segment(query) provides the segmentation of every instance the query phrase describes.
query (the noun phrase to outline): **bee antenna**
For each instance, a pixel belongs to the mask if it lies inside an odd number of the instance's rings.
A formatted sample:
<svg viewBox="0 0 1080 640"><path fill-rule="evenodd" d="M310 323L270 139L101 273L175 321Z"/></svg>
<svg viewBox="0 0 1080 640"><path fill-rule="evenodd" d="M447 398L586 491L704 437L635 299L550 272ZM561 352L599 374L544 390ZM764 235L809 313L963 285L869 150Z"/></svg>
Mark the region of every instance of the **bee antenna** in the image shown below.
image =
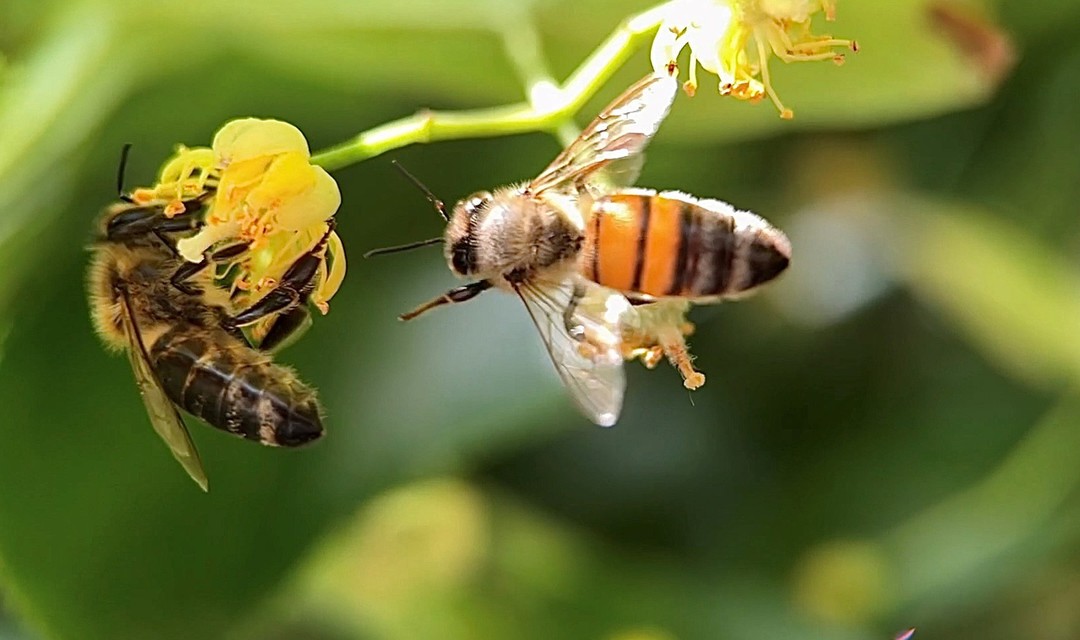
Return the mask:
<svg viewBox="0 0 1080 640"><path fill-rule="evenodd" d="M449 222L449 218L446 210L445 203L434 195L429 188L416 177L408 171L395 159L390 161L399 172L400 172L421 191L445 221Z"/></svg>
<svg viewBox="0 0 1080 640"><path fill-rule="evenodd" d="M363 258L369 258L375 256L395 253L438 244L442 244L445 240L441 237L437 237L401 245L389 247L373 249L363 254Z"/></svg>
<svg viewBox="0 0 1080 640"><path fill-rule="evenodd" d="M133 202L131 197L124 193L124 184L126 167L132 143L125 143L122 148L118 169L117 178L117 192L120 199L127 202Z"/></svg>

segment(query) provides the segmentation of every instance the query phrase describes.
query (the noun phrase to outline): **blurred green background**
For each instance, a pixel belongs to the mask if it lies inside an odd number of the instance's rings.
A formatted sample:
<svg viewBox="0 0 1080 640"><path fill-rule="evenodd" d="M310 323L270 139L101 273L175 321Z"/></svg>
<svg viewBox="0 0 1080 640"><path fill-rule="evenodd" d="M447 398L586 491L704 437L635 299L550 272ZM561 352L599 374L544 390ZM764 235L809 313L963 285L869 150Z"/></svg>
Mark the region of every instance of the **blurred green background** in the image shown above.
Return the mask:
<svg viewBox="0 0 1080 640"><path fill-rule="evenodd" d="M150 428L126 359L105 354L89 326L83 284L93 220L112 199L118 150L131 141L130 185L148 184L175 143L206 144L223 121L240 116L276 117L298 124L316 150L423 107L458 109L516 102L523 88L503 48L538 35L555 77L562 78L641 3L610 0L476 0L159 2L2 0L0 15L0 606L0 638L473 639L510 638L871 640L917 625L919 639L1080 638L1080 136L1080 2L841 0L832 33L861 42L846 64L773 65L775 85L797 118L782 122L768 103L754 106L715 96L710 75L694 100L682 96L651 147L640 184L722 198L766 216L792 236L795 262L781 282L750 301L695 310L692 347L709 382L690 398L672 369L631 366L624 419L608 431L586 423L565 398L518 301L496 293L402 326L394 315L453 285L437 250L364 262L363 250L439 234L442 222L388 163L395 156L446 199L535 175L560 148L543 134L415 146L335 172L344 197L338 227L353 260L331 313L282 358L322 391L329 435L307 451L266 450L189 421L212 482L207 496L191 483ZM642 49L579 115L579 124L649 68Z"/></svg>

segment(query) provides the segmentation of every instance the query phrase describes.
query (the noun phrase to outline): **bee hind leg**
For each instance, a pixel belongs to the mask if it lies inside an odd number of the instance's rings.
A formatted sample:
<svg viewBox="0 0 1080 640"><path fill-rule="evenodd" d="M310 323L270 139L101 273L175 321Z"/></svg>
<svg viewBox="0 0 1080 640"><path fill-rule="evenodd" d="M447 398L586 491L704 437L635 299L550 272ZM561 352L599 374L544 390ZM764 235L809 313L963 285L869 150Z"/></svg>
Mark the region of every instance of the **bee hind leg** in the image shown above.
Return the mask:
<svg viewBox="0 0 1080 640"><path fill-rule="evenodd" d="M440 296L422 304L409 312L399 315L399 321L409 321L434 308L448 304L454 304L468 301L494 286L488 279L476 282L467 284L450 290Z"/></svg>
<svg viewBox="0 0 1080 640"><path fill-rule="evenodd" d="M696 390L705 384L705 376L694 368L692 363L693 357L690 353L686 343L682 326L678 328L668 328L658 332L657 336L660 347L671 363L679 372L683 378L685 387L690 390ZM659 360L658 356L654 354L655 359Z"/></svg>
<svg viewBox="0 0 1080 640"><path fill-rule="evenodd" d="M274 318L268 330L256 346L260 350L264 352L276 352L289 346L302 336L311 325L311 315L304 306L299 306Z"/></svg>

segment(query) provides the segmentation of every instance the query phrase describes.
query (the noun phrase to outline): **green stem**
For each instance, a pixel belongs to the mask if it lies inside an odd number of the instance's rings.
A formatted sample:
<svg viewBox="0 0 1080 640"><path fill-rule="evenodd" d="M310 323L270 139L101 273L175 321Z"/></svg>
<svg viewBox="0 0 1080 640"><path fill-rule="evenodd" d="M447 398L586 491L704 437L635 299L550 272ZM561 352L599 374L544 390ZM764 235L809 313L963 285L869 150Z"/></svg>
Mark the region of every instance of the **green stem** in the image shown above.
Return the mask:
<svg viewBox="0 0 1080 640"><path fill-rule="evenodd" d="M496 107L459 111L439 111L423 110L411 116L378 126L360 134L353 139L315 154L311 161L330 172L412 144L466 138L490 137L546 130L564 139L568 130L566 124L633 53L644 38L659 26L666 7L665 3L636 15L627 20L573 72L564 85L541 99L537 92L531 92L530 101Z"/></svg>

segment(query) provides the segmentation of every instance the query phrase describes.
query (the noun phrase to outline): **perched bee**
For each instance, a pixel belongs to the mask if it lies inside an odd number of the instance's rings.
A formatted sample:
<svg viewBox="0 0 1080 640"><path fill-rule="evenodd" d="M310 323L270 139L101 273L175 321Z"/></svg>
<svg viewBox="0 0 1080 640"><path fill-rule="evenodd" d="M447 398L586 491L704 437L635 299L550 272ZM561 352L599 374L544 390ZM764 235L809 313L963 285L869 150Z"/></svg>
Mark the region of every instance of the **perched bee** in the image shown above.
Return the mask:
<svg viewBox="0 0 1080 640"><path fill-rule="evenodd" d="M125 202L111 206L102 218L89 273L89 296L94 324L105 345L112 349L127 351L153 426L191 477L206 491L208 484L204 469L177 406L222 430L266 445L295 447L319 438L323 433L321 409L313 389L301 382L290 369L274 363L268 353L294 334L306 317L305 302L325 250L326 240L291 266L277 287L247 309L232 315L228 293L212 284L212 265L229 261L246 248L240 244L216 249L201 263L186 262L175 253L175 237L199 230L205 194L183 202L183 210L166 214L166 202ZM272 314L278 314L256 351L249 343L241 328L265 320Z"/></svg>
<svg viewBox="0 0 1080 640"><path fill-rule="evenodd" d="M678 340L672 349L663 349L677 365L691 389L705 381L692 367L681 336L690 329L648 330L644 338L634 327L649 326L658 315L639 321L653 305L685 310L683 302L708 303L738 296L775 278L788 266L791 248L785 235L758 216L717 200L698 199L678 192L627 188L639 172L641 153L669 111L679 84L674 77L657 73L641 80L610 104L538 177L524 184L475 193L454 205L442 242L446 259L455 275L475 279L401 316L406 321L442 304L464 302L493 287L511 291L522 300L540 334L560 376L581 410L598 425L612 426L620 413L625 385L622 364L627 357L654 356L667 335ZM441 213L441 203L428 194ZM437 242L433 239L405 247Z"/></svg>

